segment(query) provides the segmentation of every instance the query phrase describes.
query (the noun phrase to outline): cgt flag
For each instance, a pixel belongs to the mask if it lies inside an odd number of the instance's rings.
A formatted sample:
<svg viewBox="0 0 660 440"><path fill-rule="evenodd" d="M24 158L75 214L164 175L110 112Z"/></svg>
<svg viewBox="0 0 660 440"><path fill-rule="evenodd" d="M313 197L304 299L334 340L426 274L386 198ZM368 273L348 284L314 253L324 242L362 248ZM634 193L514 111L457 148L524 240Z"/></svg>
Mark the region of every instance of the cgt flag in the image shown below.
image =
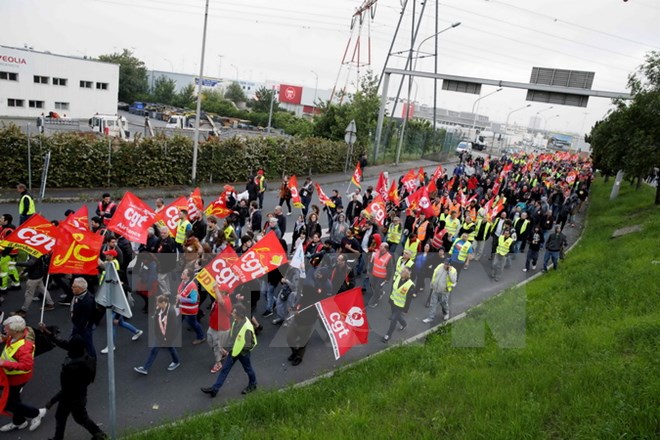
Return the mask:
<svg viewBox="0 0 660 440"><path fill-rule="evenodd" d="M378 179L377 183L375 187L375 193L380 194L383 200L386 201L388 200L388 182L383 172L381 172Z"/></svg>
<svg viewBox="0 0 660 440"><path fill-rule="evenodd" d="M260 277L288 262L287 255L274 231L270 231L237 260L231 264L231 268L238 277L241 283L245 283Z"/></svg>
<svg viewBox="0 0 660 440"><path fill-rule="evenodd" d="M187 198L181 196L165 207L155 215L155 222L159 228L166 227L169 231L171 236L175 236L179 220L179 213L181 209L188 209Z"/></svg>
<svg viewBox="0 0 660 440"><path fill-rule="evenodd" d="M196 279L205 289L208 292L215 298L214 286L218 285L221 289L231 293L241 284L239 279L234 272L231 267L238 262L239 257L230 245L221 252L197 274Z"/></svg>
<svg viewBox="0 0 660 440"><path fill-rule="evenodd" d="M335 203L325 194L318 183L315 183L316 190L319 198L319 201L323 204L331 208L335 208Z"/></svg>
<svg viewBox="0 0 660 440"><path fill-rule="evenodd" d="M52 251L55 245L58 234L57 228L49 221L36 212L25 222L18 227L0 243L0 247L4 248L9 246L23 251L37 258Z"/></svg>
<svg viewBox="0 0 660 440"><path fill-rule="evenodd" d="M198 219L202 217L202 212L204 205L203 200L201 196L200 188L198 187L193 190L188 198L188 220L193 221Z"/></svg>
<svg viewBox="0 0 660 440"><path fill-rule="evenodd" d="M103 236L87 231L78 231L72 232L65 227L58 230L59 234L52 255L49 269L49 273L54 274L73 274L98 275L98 257L100 253L103 242Z"/></svg>
<svg viewBox="0 0 660 440"><path fill-rule="evenodd" d="M359 162L358 162L355 169L351 179L351 183L356 186L356 187L361 188L362 175L362 170Z"/></svg>
<svg viewBox="0 0 660 440"><path fill-rule="evenodd" d="M337 295L328 298L316 303L315 305L331 341L334 355L336 360L350 350L353 346L368 343L369 327L363 299L361 291L361 288L357 287Z"/></svg>
<svg viewBox="0 0 660 440"><path fill-rule="evenodd" d="M226 207L225 193L223 192L216 200L212 202L205 208L204 213L208 216L214 216L218 218L225 218L234 212Z"/></svg>
<svg viewBox="0 0 660 440"><path fill-rule="evenodd" d="M147 229L154 223L156 215L154 211L144 202L140 198L129 192L126 192L108 225L107 229L123 236L130 241L142 244L146 244L148 234Z"/></svg>
<svg viewBox="0 0 660 440"><path fill-rule="evenodd" d="M64 220L63 224L75 230L89 231L89 218L88 209L86 205L84 205L75 212L71 214Z"/></svg>
<svg viewBox="0 0 660 440"><path fill-rule="evenodd" d="M380 194L377 194L373 201L366 207L364 211L366 211L370 219L374 220L381 226L383 226L386 215L385 203L382 198Z"/></svg>
<svg viewBox="0 0 660 440"><path fill-rule="evenodd" d="M298 189L298 185L296 175L291 175L288 181L287 185L291 193L292 200L295 208L303 208L304 204L302 203L300 195Z"/></svg>

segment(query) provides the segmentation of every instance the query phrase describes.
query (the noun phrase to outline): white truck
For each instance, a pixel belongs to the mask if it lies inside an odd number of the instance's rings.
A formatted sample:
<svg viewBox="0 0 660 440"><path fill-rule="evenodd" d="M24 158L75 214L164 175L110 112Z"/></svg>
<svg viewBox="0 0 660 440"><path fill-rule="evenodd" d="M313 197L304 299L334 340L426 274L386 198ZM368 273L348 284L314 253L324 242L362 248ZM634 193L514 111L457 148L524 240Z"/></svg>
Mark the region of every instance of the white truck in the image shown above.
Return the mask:
<svg viewBox="0 0 660 440"><path fill-rule="evenodd" d="M128 139L130 136L130 132L128 131L127 122L122 116L116 115L110 115L96 114L91 118L89 120L89 125L93 132L108 136L117 137L121 139Z"/></svg>
<svg viewBox="0 0 660 440"><path fill-rule="evenodd" d="M171 114L166 125L166 129L177 129L189 131L194 130L195 124L195 114ZM219 131L211 117L208 114L202 113L200 120L200 130L209 132L209 134L217 136L219 135Z"/></svg>

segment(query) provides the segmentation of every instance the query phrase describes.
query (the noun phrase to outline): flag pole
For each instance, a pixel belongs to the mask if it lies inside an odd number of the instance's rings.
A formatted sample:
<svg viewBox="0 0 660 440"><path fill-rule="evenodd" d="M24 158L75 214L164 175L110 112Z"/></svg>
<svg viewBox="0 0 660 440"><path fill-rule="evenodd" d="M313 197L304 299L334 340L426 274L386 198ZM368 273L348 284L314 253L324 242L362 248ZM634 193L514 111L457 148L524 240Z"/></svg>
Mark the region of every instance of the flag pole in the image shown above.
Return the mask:
<svg viewBox="0 0 660 440"><path fill-rule="evenodd" d="M40 321L38 322L42 323L45 321L43 321L45 309L45 304L46 298L48 294L49 279L50 273L48 273L47 276L45 283L45 288L43 296L41 311Z"/></svg>
<svg viewBox="0 0 660 440"><path fill-rule="evenodd" d="M312 307L315 307L316 305L319 301L316 302L302 309L296 311L296 313L286 318L285 321L288 321L293 318L298 314Z"/></svg>

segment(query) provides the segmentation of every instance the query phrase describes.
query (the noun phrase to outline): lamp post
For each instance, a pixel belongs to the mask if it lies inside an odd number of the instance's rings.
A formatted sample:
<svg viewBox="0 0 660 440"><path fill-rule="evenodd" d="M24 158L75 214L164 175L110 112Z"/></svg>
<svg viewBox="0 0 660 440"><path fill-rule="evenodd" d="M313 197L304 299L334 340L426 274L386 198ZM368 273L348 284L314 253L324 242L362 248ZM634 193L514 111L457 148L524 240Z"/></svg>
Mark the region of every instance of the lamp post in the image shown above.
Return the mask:
<svg viewBox="0 0 660 440"><path fill-rule="evenodd" d="M172 61L167 58L164 58L165 62L166 61L170 64L171 72L174 72L174 69Z"/></svg>
<svg viewBox="0 0 660 440"><path fill-rule="evenodd" d="M544 124L544 128L543 130L545 134L547 126L548 121L556 118L560 116L559 114L552 116L546 119L545 118Z"/></svg>
<svg viewBox="0 0 660 440"><path fill-rule="evenodd" d="M199 132L201 108L202 89L204 66L204 61L206 40L209 4L209 0L206 0L205 7L201 53L200 66L199 81L197 89L196 116L193 144L193 161L191 181L194 186L196 183L196 176L199 141Z"/></svg>
<svg viewBox="0 0 660 440"><path fill-rule="evenodd" d="M311 74L312 72L315 76L315 85L314 98L313 102L314 106L312 107L316 108L316 104L318 85L318 74L313 70L311 70Z"/></svg>
<svg viewBox="0 0 660 440"><path fill-rule="evenodd" d="M220 80L222 77L222 61L223 55L219 54L218 56L219 60L219 64L218 77Z"/></svg>
<svg viewBox="0 0 660 440"><path fill-rule="evenodd" d="M477 106L477 111L478 109L478 104L481 100L493 95L503 90L503 88L498 88L498 89L490 93L476 99L473 104L472 107L472 112L474 115L471 131L473 131L475 128L477 117L477 115L475 111L475 106ZM476 132L475 134L475 141L476 139Z"/></svg>
<svg viewBox="0 0 660 440"><path fill-rule="evenodd" d="M508 113L505 124L505 129L508 134L508 123L511 115L516 112L524 109L527 108L531 107L531 104L528 104L524 106L517 109L515 109ZM508 141L507 144L508 146Z"/></svg>
<svg viewBox="0 0 660 440"><path fill-rule="evenodd" d="M398 145L395 164L398 166L404 137L407 124L409 118L411 101L410 100L412 89L412 76L409 75L409 81L407 93L407 100L408 106L404 116L404 118ZM418 54L413 65L412 70L415 71L417 63L419 59L419 53L422 45L427 41L442 33L461 25L461 22L456 22L422 40L417 47L416 53ZM434 131L435 129L435 120L434 122Z"/></svg>
<svg viewBox="0 0 660 440"><path fill-rule="evenodd" d="M234 64L229 64L235 69L236 75L236 80L238 83L239 77L239 71L238 67Z"/></svg>

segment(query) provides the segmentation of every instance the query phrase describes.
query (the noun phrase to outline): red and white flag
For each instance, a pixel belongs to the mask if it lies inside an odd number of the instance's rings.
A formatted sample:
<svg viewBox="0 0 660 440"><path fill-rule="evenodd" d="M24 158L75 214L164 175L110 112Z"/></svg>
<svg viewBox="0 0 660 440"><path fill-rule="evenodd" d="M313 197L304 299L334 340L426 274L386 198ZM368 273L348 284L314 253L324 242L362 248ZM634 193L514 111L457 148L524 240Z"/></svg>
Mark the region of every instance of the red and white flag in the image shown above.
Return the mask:
<svg viewBox="0 0 660 440"><path fill-rule="evenodd" d="M338 359L347 352L354 346L368 343L369 327L362 294L360 288L357 287L337 295L328 298L316 303L315 305L322 321L328 333L332 346L335 359Z"/></svg>
<svg viewBox="0 0 660 440"><path fill-rule="evenodd" d="M358 162L354 171L351 181L356 187L361 188L362 174L360 163Z"/></svg>
<svg viewBox="0 0 660 440"><path fill-rule="evenodd" d="M215 298L214 286L218 285L221 289L231 293L241 284L240 280L231 267L240 259L231 246L228 246L221 252L198 273L196 278L201 285Z"/></svg>
<svg viewBox="0 0 660 440"><path fill-rule="evenodd" d="M66 226L58 229L58 235L51 259L49 269L49 273L54 274L75 274L98 275L98 259L103 243L103 236L87 231L76 231L72 233Z"/></svg>
<svg viewBox="0 0 660 440"><path fill-rule="evenodd" d="M404 186L408 193L412 193L417 187L419 182L418 177L418 175L414 170L410 170L404 177L402 181L403 185Z"/></svg>
<svg viewBox="0 0 660 440"><path fill-rule="evenodd" d="M89 231L89 217L87 205L84 205L75 212L71 214L64 220L62 224L72 228L74 230Z"/></svg>
<svg viewBox="0 0 660 440"><path fill-rule="evenodd" d="M214 216L218 218L225 218L229 216L233 211L226 206L226 193L223 192L216 200L212 202L205 208L204 213L208 216Z"/></svg>
<svg viewBox="0 0 660 440"><path fill-rule="evenodd" d="M331 208L334 208L335 206L334 202L325 194L318 183L315 183L315 185L319 199L320 203L321 203Z"/></svg>
<svg viewBox="0 0 660 440"><path fill-rule="evenodd" d="M195 189L188 198L188 220L192 221L196 220L202 217L202 212L204 204L199 187Z"/></svg>
<svg viewBox="0 0 660 440"><path fill-rule="evenodd" d="M291 175L288 181L287 185L291 193L293 203L294 207L299 208L303 208L304 206L301 199L298 189L298 185L296 175Z"/></svg>
<svg viewBox="0 0 660 440"><path fill-rule="evenodd" d="M381 172L378 179L377 183L375 187L375 191L376 193L381 195L381 196L384 201L388 200L388 182L386 178L385 177L383 172Z"/></svg>
<svg viewBox="0 0 660 440"><path fill-rule="evenodd" d="M409 208L413 211L420 208L426 217L431 217L435 215L433 208L431 204L430 198L426 187L421 187L407 198L407 204Z"/></svg>
<svg viewBox="0 0 660 440"><path fill-rule="evenodd" d="M182 209L188 209L187 197L181 196L165 207L156 214L155 221L160 228L164 227L168 229L171 235L175 237L179 219L179 211Z"/></svg>
<svg viewBox="0 0 660 440"><path fill-rule="evenodd" d="M11 247L22 250L29 254L38 258L45 254L50 253L54 248L58 234L57 228L48 220L36 212L25 222L18 227L0 243L0 247Z"/></svg>
<svg viewBox="0 0 660 440"><path fill-rule="evenodd" d="M365 210L369 216L369 218L375 220L379 225L383 226L386 215L385 203L379 193L373 200L365 209Z"/></svg>
<svg viewBox="0 0 660 440"><path fill-rule="evenodd" d="M287 255L274 231L270 231L237 260L230 267L238 277L242 284L260 277L288 262Z"/></svg>
<svg viewBox="0 0 660 440"><path fill-rule="evenodd" d="M147 230L155 221L156 214L151 207L150 207L138 197L129 192L126 192L115 212L107 227L111 231L121 235L130 241L142 244L146 244L148 234Z"/></svg>

